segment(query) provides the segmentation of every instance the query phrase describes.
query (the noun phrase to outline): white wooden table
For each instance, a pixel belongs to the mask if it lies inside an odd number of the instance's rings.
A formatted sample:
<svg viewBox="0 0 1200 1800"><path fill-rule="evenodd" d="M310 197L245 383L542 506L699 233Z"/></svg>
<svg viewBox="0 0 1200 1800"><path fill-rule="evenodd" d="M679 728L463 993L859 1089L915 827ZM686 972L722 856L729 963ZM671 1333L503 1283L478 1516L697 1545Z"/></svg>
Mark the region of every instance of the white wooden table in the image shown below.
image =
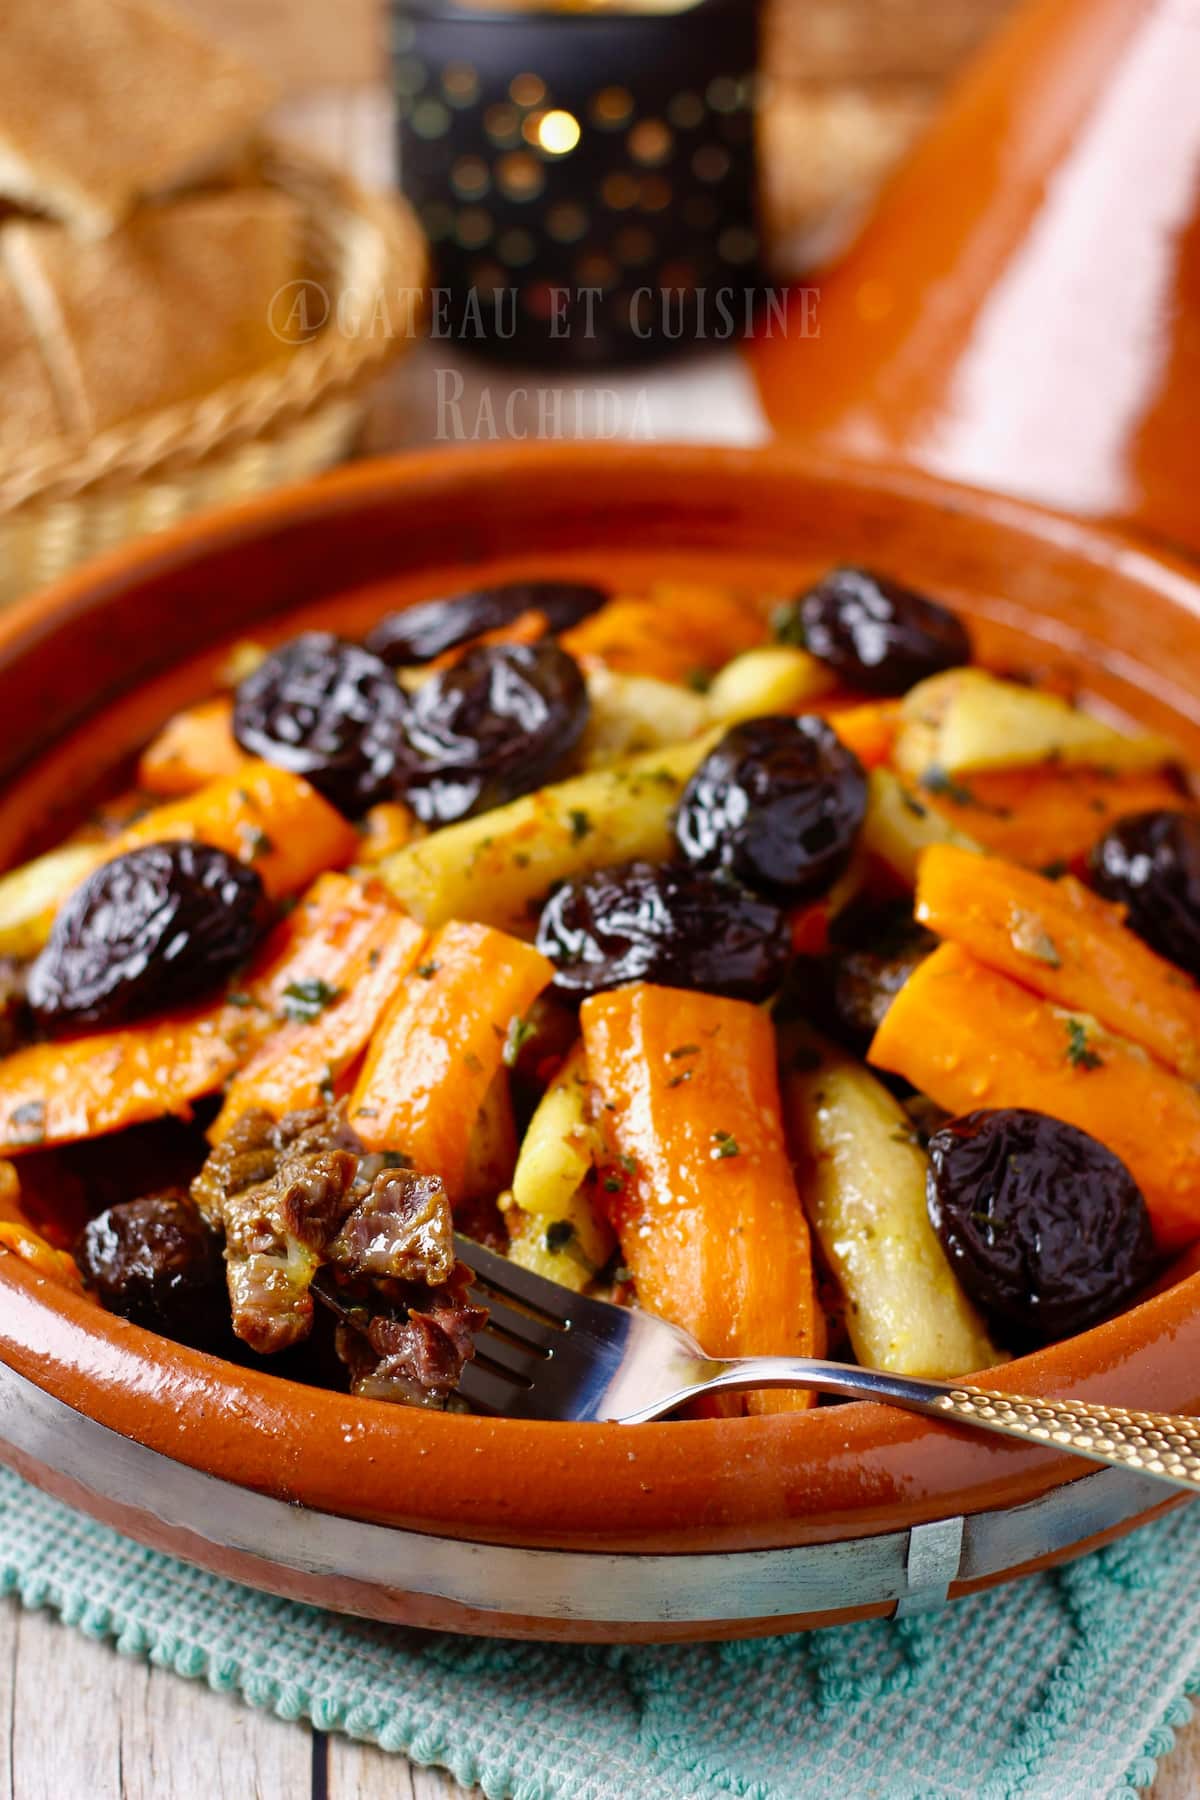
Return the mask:
<svg viewBox="0 0 1200 1800"><path fill-rule="evenodd" d="M462 1800L463 1790L447 1776L415 1768L397 1757L272 1716L95 1642L44 1613L25 1613L15 1599L0 1600L0 1740L0 1800L278 1800ZM185 0L186 6L250 49L262 47L268 67L293 90L282 111L288 128L371 180L385 180L390 166L390 120L386 94L377 81L377 0ZM719 435L728 441L752 442L762 433L752 396L735 360L703 362L651 382L653 425L657 436ZM430 440L428 352L384 394L369 436L371 449ZM1152 1791L1151 1800L1195 1800L1200 1794L1200 1718L1180 1738ZM312 89L315 69L338 86Z"/></svg>

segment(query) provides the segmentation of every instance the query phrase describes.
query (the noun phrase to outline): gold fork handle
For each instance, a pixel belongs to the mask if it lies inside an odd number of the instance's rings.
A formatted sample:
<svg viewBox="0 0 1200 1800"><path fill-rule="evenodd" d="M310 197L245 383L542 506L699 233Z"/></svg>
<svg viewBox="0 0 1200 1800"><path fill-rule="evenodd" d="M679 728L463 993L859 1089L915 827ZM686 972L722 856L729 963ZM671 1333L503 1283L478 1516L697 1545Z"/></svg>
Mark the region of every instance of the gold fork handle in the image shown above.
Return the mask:
<svg viewBox="0 0 1200 1800"><path fill-rule="evenodd" d="M933 1400L929 1411L972 1425L1146 1474L1180 1487L1200 1491L1200 1422L1189 1417L1148 1413L1081 1401L1031 1398L957 1385Z"/></svg>

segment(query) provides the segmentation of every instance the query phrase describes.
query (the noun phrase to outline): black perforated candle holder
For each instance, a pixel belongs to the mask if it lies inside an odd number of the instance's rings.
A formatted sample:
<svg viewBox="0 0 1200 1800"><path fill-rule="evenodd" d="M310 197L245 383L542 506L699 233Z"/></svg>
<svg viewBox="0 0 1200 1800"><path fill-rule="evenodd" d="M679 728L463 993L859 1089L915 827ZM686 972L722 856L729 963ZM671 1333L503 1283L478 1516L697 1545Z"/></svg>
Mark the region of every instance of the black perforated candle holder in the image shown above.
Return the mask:
<svg viewBox="0 0 1200 1800"><path fill-rule="evenodd" d="M744 331L759 270L753 114L757 41L755 0L700 0L683 11L583 10L471 10L424 0L399 8L393 20L402 186L417 208L433 246L437 284L432 330L466 346L525 362L589 365L620 364L703 341L731 339Z"/></svg>

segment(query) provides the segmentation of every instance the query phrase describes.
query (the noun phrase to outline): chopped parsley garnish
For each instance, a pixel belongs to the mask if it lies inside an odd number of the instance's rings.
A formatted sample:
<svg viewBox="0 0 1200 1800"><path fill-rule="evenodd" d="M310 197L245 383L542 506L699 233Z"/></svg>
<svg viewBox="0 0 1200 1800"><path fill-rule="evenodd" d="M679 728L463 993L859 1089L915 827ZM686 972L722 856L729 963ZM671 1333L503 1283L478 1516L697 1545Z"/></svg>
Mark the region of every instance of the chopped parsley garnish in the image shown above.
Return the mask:
<svg viewBox="0 0 1200 1800"><path fill-rule="evenodd" d="M688 672L686 679L686 684L691 691L700 694L705 694L709 692L713 684L713 674L708 668L698 667Z"/></svg>
<svg viewBox="0 0 1200 1800"><path fill-rule="evenodd" d="M45 1119L46 1109L44 1100L37 1099L26 1102L14 1109L10 1116L9 1123L19 1137L20 1142L27 1145L37 1144L45 1140Z"/></svg>
<svg viewBox="0 0 1200 1800"><path fill-rule="evenodd" d="M807 645L800 604L796 601L788 601L777 607L772 613L770 621L773 639L778 643L806 649Z"/></svg>
<svg viewBox="0 0 1200 1800"><path fill-rule="evenodd" d="M439 970L440 964L435 960L430 960L417 966L416 971L417 976L424 980L431 980Z"/></svg>
<svg viewBox="0 0 1200 1800"><path fill-rule="evenodd" d="M668 1060L677 1060L699 1054L701 1047L697 1044L687 1043L674 1048L667 1052Z"/></svg>
<svg viewBox="0 0 1200 1800"><path fill-rule="evenodd" d="M710 1153L712 1160L719 1160L736 1157L740 1154L740 1146L732 1134L724 1130L716 1130L711 1135L714 1148Z"/></svg>
<svg viewBox="0 0 1200 1800"><path fill-rule="evenodd" d="M618 1193L623 1191L623 1183L619 1176L610 1174L604 1178L603 1187L604 1191L608 1193Z"/></svg>
<svg viewBox="0 0 1200 1800"><path fill-rule="evenodd" d="M637 1157L627 1153L619 1155L618 1160L623 1170L627 1173L633 1175L637 1173L639 1165Z"/></svg>
<svg viewBox="0 0 1200 1800"><path fill-rule="evenodd" d="M937 765L932 765L924 771L920 779L920 785L931 794L943 796L956 805L965 806L972 806L976 804L975 796L970 787L957 781L944 769Z"/></svg>
<svg viewBox="0 0 1200 1800"><path fill-rule="evenodd" d="M586 810L573 808L568 811L571 839L572 843L578 844L589 835L592 829L592 821Z"/></svg>
<svg viewBox="0 0 1200 1800"><path fill-rule="evenodd" d="M687 1068L669 1079L667 1085L668 1089L673 1089L691 1080L694 1073L693 1068Z"/></svg>
<svg viewBox="0 0 1200 1800"><path fill-rule="evenodd" d="M536 1034L536 1026L514 1014L510 1021L503 1048L502 1059L505 1066L511 1069L516 1065L523 1046Z"/></svg>
<svg viewBox="0 0 1200 1800"><path fill-rule="evenodd" d="M1068 1039L1067 1059L1072 1067L1093 1070L1103 1066L1103 1059L1090 1047L1085 1026L1079 1018L1069 1017L1065 1022Z"/></svg>
<svg viewBox="0 0 1200 1800"><path fill-rule="evenodd" d="M239 828L239 838L244 855L250 862L257 861L270 854L274 848L273 840L260 826L244 823Z"/></svg>
<svg viewBox="0 0 1200 1800"><path fill-rule="evenodd" d="M909 813L918 819L923 820L928 817L928 809L923 805L907 790L902 788L900 792L901 803Z"/></svg>
<svg viewBox="0 0 1200 1800"><path fill-rule="evenodd" d="M468 1051L464 1054L463 1061L465 1066L472 1074L480 1074L483 1069L483 1065L479 1057L472 1051Z"/></svg>
<svg viewBox="0 0 1200 1800"><path fill-rule="evenodd" d="M329 984L319 977L298 980L288 984L283 990L282 1009L286 1018L292 1022L304 1024L313 1022L324 1010L341 996L342 990Z"/></svg>
<svg viewBox="0 0 1200 1800"><path fill-rule="evenodd" d="M575 1227L569 1220L561 1219L550 1222L545 1231L544 1238L546 1249L554 1254L565 1249L575 1237Z"/></svg>
<svg viewBox="0 0 1200 1800"><path fill-rule="evenodd" d="M256 1003L252 995L244 990L229 990L226 995L226 1002L238 1009L248 1009L254 1007Z"/></svg>

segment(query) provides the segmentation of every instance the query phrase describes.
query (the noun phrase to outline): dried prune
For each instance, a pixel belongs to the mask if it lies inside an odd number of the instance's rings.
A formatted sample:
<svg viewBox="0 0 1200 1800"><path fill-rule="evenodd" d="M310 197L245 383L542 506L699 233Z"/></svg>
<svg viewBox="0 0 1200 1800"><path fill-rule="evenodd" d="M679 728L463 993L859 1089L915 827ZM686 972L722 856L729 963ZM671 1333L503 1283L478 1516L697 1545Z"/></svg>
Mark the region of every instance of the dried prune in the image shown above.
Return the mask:
<svg viewBox="0 0 1200 1800"><path fill-rule="evenodd" d="M929 1145L928 1205L930 1217L959 1281L1003 1341L1017 1350L1074 1335L1113 1313L1145 1284L1154 1267L1151 1226L1143 1197L1123 1162L1083 1130L1031 1109L980 1110L950 1121L934 1134Z"/></svg>
<svg viewBox="0 0 1200 1800"><path fill-rule="evenodd" d="M1120 818L1091 851L1088 878L1098 893L1125 906L1127 924L1154 950L1200 980L1200 819L1191 814L1157 809Z"/></svg>
<svg viewBox="0 0 1200 1800"><path fill-rule="evenodd" d="M587 689L577 663L553 642L548 639L536 645L486 645L474 647L455 667L435 673L408 698L396 760L398 790L417 817L427 824L449 823L531 791L549 778L579 741L590 713Z"/></svg>
<svg viewBox="0 0 1200 1800"><path fill-rule="evenodd" d="M751 719L730 729L696 771L685 790L675 821L675 839L684 857L698 868L726 868L747 886L791 903L813 898L828 888L847 867L865 815L868 784L860 762L820 716Z"/></svg>
<svg viewBox="0 0 1200 1800"><path fill-rule="evenodd" d="M968 632L956 615L944 606L890 578L862 568L840 567L831 571L787 608L780 633L790 641L798 641L850 686L877 696L901 695L922 678L970 662L971 648Z"/></svg>
<svg viewBox="0 0 1200 1800"><path fill-rule="evenodd" d="M392 797L396 749L404 711L404 697L390 668L376 655L331 633L313 631L301 634L272 653L237 687L233 725L236 742L250 754L302 776L348 817L357 818L373 804Z"/></svg>
<svg viewBox="0 0 1200 1800"><path fill-rule="evenodd" d="M393 667L423 664L483 634L506 627L526 611L536 610L545 616L549 634L564 632L606 604L609 594L595 586L552 581L510 583L425 602L384 616L366 637L366 647Z"/></svg>
<svg viewBox="0 0 1200 1800"><path fill-rule="evenodd" d="M106 1308L142 1326L199 1347L215 1345L229 1335L220 1243L204 1224L194 1206L180 1193L171 1192L114 1205L88 1223L75 1246L75 1256L82 1275Z"/></svg>
<svg viewBox="0 0 1200 1800"><path fill-rule="evenodd" d="M545 906L538 926L537 947L556 964L555 987L561 992L584 996L638 980L757 1001L779 988L789 959L790 943L785 914L772 902L752 894L727 877L693 869L636 862L601 871L559 887Z"/></svg>
<svg viewBox="0 0 1200 1800"><path fill-rule="evenodd" d="M28 1001L39 1026L52 1033L90 1025L115 1025L191 1000L217 988L246 959L265 922L264 889L257 872L220 849L196 842L183 841L143 846L104 864L82 883L59 910L48 944L29 970Z"/></svg>
<svg viewBox="0 0 1200 1800"><path fill-rule="evenodd" d="M936 935L914 922L909 902L884 905L872 904L853 907L834 925L829 953L796 964L807 1014L833 1037L857 1053L864 1054L894 998L914 970L937 945Z"/></svg>

